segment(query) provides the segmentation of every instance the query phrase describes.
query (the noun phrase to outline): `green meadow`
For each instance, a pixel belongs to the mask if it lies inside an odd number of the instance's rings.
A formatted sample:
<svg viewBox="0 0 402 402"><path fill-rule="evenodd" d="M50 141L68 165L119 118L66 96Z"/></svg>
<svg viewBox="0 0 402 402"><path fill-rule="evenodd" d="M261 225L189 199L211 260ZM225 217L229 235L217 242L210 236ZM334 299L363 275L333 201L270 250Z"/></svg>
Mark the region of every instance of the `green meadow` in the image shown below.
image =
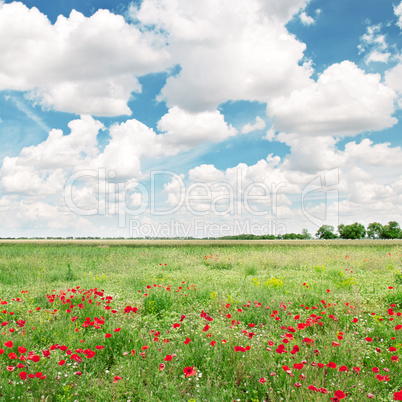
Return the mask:
<svg viewBox="0 0 402 402"><path fill-rule="evenodd" d="M0 395L5 400L40 401L276 401L402 400L402 243L398 241L200 242L106 242L13 242L3 241L0 246L0 321L1 325L0 354Z"/></svg>

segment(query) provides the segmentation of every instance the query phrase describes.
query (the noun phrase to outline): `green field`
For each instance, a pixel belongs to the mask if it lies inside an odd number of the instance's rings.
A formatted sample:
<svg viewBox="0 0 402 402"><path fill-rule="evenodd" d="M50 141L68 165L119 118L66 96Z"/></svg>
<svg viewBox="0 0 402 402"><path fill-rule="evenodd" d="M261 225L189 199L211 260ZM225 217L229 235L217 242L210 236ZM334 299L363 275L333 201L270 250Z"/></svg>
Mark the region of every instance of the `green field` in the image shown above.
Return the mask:
<svg viewBox="0 0 402 402"><path fill-rule="evenodd" d="M367 400L372 397L378 401L402 400L402 245L400 241L238 242L84 242L4 242L0 243L0 322L2 326L0 353L0 393L3 400L93 401L294 401Z"/></svg>

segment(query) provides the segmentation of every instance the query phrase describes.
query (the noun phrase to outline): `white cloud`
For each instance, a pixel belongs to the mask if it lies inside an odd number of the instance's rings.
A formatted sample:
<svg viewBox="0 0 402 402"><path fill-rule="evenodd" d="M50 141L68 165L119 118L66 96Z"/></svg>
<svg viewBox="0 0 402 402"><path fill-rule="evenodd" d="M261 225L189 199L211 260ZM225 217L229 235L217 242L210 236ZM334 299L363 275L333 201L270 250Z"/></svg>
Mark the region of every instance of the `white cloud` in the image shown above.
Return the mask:
<svg viewBox="0 0 402 402"><path fill-rule="evenodd" d="M283 24L287 23L290 20L301 10L305 9L310 0L284 0L280 1L274 0L266 0L261 3L263 9L267 15Z"/></svg>
<svg viewBox="0 0 402 402"><path fill-rule="evenodd" d="M264 129L266 125L265 121L259 116L257 116L255 122L256 123L248 123L244 125L241 129L241 133L245 134L249 133L253 131L260 130Z"/></svg>
<svg viewBox="0 0 402 402"><path fill-rule="evenodd" d="M381 23L376 25L372 25L367 27L365 34L361 36L360 40L360 44L358 45L359 53L367 52L365 59L366 64L373 62L378 62L387 63L391 57L391 53L386 50L388 50L388 46L385 35L381 33L382 29Z"/></svg>
<svg viewBox="0 0 402 402"><path fill-rule="evenodd" d="M402 28L402 1L398 6L394 6L394 13L397 18L398 18L397 24L401 30Z"/></svg>
<svg viewBox="0 0 402 402"><path fill-rule="evenodd" d="M378 62L387 63L390 57L391 57L391 53L387 52L385 53L374 50L367 56L366 60L367 64L371 62Z"/></svg>
<svg viewBox="0 0 402 402"><path fill-rule="evenodd" d="M392 115L394 111L394 102L396 95L394 91L381 83L381 76L377 74L367 74L350 61L345 61L339 64L333 64L319 76L318 80L302 90L294 90L290 96L282 96L275 99L268 104L267 112L270 117L274 118L276 130L292 133L321 136L323 135L342 136L354 135L366 131L380 130L394 125L397 121Z"/></svg>
<svg viewBox="0 0 402 402"><path fill-rule="evenodd" d="M0 200L0 218L2 222L0 233L1 237L15 236L17 237L23 235L32 237L39 236L48 236L50 235L59 236L63 234L66 236L71 235L72 231L76 233L92 233L98 235L97 228L93 225L85 218L77 216L70 211L65 206L53 205L44 201L40 201L33 199L19 199L18 196L3 196Z"/></svg>
<svg viewBox="0 0 402 402"><path fill-rule="evenodd" d="M127 103L133 91L142 91L137 76L166 69L169 62L169 56L163 43L158 43L157 38L149 32L143 33L133 25L127 24L122 16L112 14L107 10L99 10L90 17L73 10L68 18L60 15L54 25L35 7L30 9L18 1L0 6L0 51L2 58L0 69L0 90L7 89L25 91L29 91L28 98L44 107L72 113L111 116L131 113Z"/></svg>
<svg viewBox="0 0 402 402"><path fill-rule="evenodd" d="M36 146L31 146L23 148L18 157L5 157L0 172L2 192L33 195L42 195L57 194L61 192L68 175L74 169L79 169L87 164L98 154L97 141L96 137L103 124L89 116L82 116L80 120L71 121L68 125L71 131L69 135L64 136L61 130L52 130L46 140Z"/></svg>
<svg viewBox="0 0 402 402"><path fill-rule="evenodd" d="M386 84L397 92L399 96L398 102L399 106L399 108L402 108L402 63L399 63L394 67L386 72L385 75L385 80Z"/></svg>
<svg viewBox="0 0 402 402"><path fill-rule="evenodd" d="M216 7L216 1L190 2L186 0L145 0L138 11L134 6L131 10L133 18L148 26L155 27L166 33L166 38L172 58L182 68L176 76L170 76L161 93L160 100L166 100L169 107L176 106L194 112L216 109L218 105L228 100L255 100L264 101L280 94L287 93L297 88L302 88L308 84L311 72L309 66L300 65L306 46L287 31L284 24L288 17L305 6L306 1L289 0L284 2L255 0L222 0Z"/></svg>
<svg viewBox="0 0 402 402"><path fill-rule="evenodd" d="M311 137L292 134L279 133L275 138L279 141L285 143L290 146L291 150L289 155L286 156L284 163L286 170L295 170L312 174L316 172L333 169L344 164L344 157L337 152L336 145L336 139L331 136L319 136Z"/></svg>
<svg viewBox="0 0 402 402"><path fill-rule="evenodd" d="M313 17L307 15L306 12L303 11L300 15L300 19L303 24L308 26L314 24L315 22L314 18L311 18Z"/></svg>
<svg viewBox="0 0 402 402"><path fill-rule="evenodd" d="M402 167L402 147L392 147L390 143L385 143L373 144L373 141L366 138L358 144L354 141L346 144L344 154L349 160L355 164L360 164L382 167Z"/></svg>
<svg viewBox="0 0 402 402"><path fill-rule="evenodd" d="M191 147L206 141L219 142L237 134L237 130L224 121L224 116L218 111L208 111L196 113L192 113L182 109L177 106L173 106L160 120L157 126L160 131L166 133L161 137L166 144L183 148Z"/></svg>

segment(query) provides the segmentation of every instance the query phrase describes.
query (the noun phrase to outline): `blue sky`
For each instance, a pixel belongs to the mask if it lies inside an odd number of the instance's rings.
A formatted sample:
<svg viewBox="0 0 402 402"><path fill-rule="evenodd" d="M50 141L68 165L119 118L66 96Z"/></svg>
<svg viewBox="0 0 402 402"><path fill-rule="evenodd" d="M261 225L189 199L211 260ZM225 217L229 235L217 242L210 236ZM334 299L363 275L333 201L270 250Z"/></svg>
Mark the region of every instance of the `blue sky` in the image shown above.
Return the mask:
<svg viewBox="0 0 402 402"><path fill-rule="evenodd" d="M0 196L0 211L3 223L0 236L140 236L148 233L178 235L210 236L212 224L220 236L243 231L259 233L299 232L306 227L314 234L322 224L402 221L402 143L401 139L402 75L402 2L383 0L288 0L280 2L273 0L224 0L217 5L214 0L153 0L113 2L112 1L0 1Z"/></svg>

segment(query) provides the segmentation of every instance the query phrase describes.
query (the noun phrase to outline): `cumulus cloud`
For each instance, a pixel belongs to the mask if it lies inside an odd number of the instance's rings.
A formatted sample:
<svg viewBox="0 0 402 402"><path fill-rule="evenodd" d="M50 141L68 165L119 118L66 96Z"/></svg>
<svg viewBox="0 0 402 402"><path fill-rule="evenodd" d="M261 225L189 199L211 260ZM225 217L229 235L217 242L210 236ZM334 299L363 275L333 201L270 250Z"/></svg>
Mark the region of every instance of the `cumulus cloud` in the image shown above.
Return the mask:
<svg viewBox="0 0 402 402"><path fill-rule="evenodd" d="M219 142L237 134L237 130L224 121L224 116L218 111L209 111L194 113L184 110L177 106L174 106L160 119L157 126L160 131L166 133L162 136L164 143L184 148L191 147L206 141Z"/></svg>
<svg viewBox="0 0 402 402"><path fill-rule="evenodd" d="M392 147L390 143L382 143L374 144L371 140L366 138L358 144L354 141L346 144L344 154L349 160L355 164L360 164L362 163L366 165L392 167L402 167L402 147Z"/></svg>
<svg viewBox="0 0 402 402"><path fill-rule="evenodd" d="M394 67L386 72L385 75L385 81L387 85L398 93L398 102L399 108L402 108L402 63L399 63Z"/></svg>
<svg viewBox="0 0 402 402"><path fill-rule="evenodd" d="M287 31L284 24L288 17L305 6L306 1L291 0L283 2L255 0L249 0L247 4L240 0L222 0L217 8L215 1L191 2L185 0L171 1L144 0L139 9L131 7L132 18L146 26L155 27L165 33L172 59L181 66L180 73L168 78L159 98L166 101L169 107L178 106L191 112L198 112L206 110L215 110L219 104L229 100L254 100L265 101L270 98L308 85L311 72L308 65L301 65L306 46Z"/></svg>
<svg viewBox="0 0 402 402"><path fill-rule="evenodd" d="M36 7L30 9L20 2L0 5L0 51L2 55L2 62L0 68L0 90L9 89L29 92L27 97L45 108L74 113L110 116L132 114L127 103L133 91L142 91L137 76L166 69L169 62L169 56L163 43L159 43L156 36L149 32L143 33L133 25L127 24L122 16L116 15L107 10L99 10L90 17L73 10L68 18L60 15L53 25Z"/></svg>
<svg viewBox="0 0 402 402"><path fill-rule="evenodd" d="M260 130L264 129L266 125L265 121L259 116L257 116L255 122L253 123L248 123L244 125L241 129L241 133L245 134L249 133L253 131Z"/></svg>
<svg viewBox="0 0 402 402"><path fill-rule="evenodd" d="M280 1L272 0L266 0L262 2L262 9L267 15L283 24L287 23L290 20L301 10L304 10L310 0L284 0Z"/></svg>
<svg viewBox="0 0 402 402"><path fill-rule="evenodd" d="M345 61L339 64L333 64L319 76L317 82L313 82L310 86L300 90L295 90L288 96L281 96L268 103L267 114L275 120L275 130L291 133L320 136L324 135L341 136L354 135L366 131L373 131L391 127L398 122L396 118L392 117L396 95L393 90L381 83L381 76L377 74L367 74L350 61Z"/></svg>

